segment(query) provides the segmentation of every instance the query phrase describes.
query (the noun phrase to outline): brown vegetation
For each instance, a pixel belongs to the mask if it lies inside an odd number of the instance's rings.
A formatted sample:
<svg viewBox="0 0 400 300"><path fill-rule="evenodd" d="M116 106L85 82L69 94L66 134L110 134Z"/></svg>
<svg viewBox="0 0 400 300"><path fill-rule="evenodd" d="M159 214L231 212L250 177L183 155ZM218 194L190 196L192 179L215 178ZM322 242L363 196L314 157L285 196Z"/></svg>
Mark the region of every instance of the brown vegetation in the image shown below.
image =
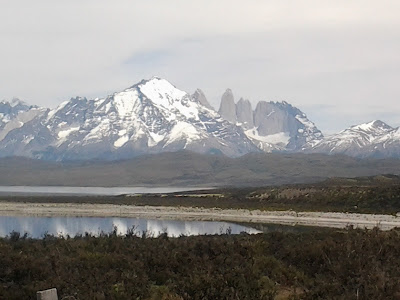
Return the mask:
<svg viewBox="0 0 400 300"><path fill-rule="evenodd" d="M47 235L43 240L34 240L12 233L7 239L0 239L0 299L34 299L36 291L52 287L58 287L60 299L126 299L398 299L400 295L400 231L394 230L388 232L352 230L345 230L328 230L297 233L274 233L255 235L230 235L169 238L164 234L158 238L136 237L132 231L122 238L114 233L97 237L88 235L71 238L55 238Z"/></svg>

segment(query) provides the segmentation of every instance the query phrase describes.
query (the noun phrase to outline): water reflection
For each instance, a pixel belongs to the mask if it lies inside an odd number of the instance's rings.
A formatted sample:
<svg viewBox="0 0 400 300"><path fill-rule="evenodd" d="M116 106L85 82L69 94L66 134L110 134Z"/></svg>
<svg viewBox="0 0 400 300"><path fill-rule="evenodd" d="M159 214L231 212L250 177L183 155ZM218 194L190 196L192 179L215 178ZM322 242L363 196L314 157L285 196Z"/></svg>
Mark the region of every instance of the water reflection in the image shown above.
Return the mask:
<svg viewBox="0 0 400 300"><path fill-rule="evenodd" d="M110 195L133 194L156 193L171 193L188 191L205 190L212 189L208 187L82 187L60 186L0 186L0 194L7 195L24 195L28 194L43 195Z"/></svg>
<svg viewBox="0 0 400 300"><path fill-rule="evenodd" d="M72 236L79 234L89 233L96 235L102 232L111 232L116 226L118 234L126 234L128 230L134 228L136 233L140 235L144 232L151 236L157 236L162 233L166 232L170 236L191 235L220 234L227 233L238 234L242 232L246 232L250 234L259 233L257 229L247 226L224 222L187 221L173 220L156 220L133 218L110 218L88 217L26 217L0 216L0 237L8 236L13 230L22 234L28 233L30 237L37 238L41 238L46 233L55 235Z"/></svg>

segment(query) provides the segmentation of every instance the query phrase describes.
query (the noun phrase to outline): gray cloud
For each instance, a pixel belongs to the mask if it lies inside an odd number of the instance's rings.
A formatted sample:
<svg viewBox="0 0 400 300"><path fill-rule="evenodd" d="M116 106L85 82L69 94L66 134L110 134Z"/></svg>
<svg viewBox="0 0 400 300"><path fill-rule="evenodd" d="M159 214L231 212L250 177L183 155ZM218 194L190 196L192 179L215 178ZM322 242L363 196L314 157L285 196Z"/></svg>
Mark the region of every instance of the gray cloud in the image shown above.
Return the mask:
<svg viewBox="0 0 400 300"><path fill-rule="evenodd" d="M400 125L400 107L397 103L400 95L400 88L396 79L400 77L400 21L398 17L400 1L357 1L303 1L263 1L211 0L196 1L161 0L155 1L121 1L113 2L104 0L62 1L16 1L0 2L0 98L20 97L32 103L53 107L62 101L76 95L98 97L127 87L142 79L157 75L164 77L180 88L190 92L199 87L203 89L213 105L218 106L220 96L227 87L232 88L237 99L242 96L248 98L254 103L260 100L285 100L304 110L324 132L332 132L353 124L379 118L395 126Z"/></svg>

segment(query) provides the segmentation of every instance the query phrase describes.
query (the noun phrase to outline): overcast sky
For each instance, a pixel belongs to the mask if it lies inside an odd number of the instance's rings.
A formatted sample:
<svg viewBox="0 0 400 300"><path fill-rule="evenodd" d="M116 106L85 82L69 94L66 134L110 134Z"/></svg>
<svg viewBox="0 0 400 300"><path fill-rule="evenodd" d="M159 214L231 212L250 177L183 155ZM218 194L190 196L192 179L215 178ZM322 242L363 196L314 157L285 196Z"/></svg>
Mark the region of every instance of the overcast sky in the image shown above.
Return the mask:
<svg viewBox="0 0 400 300"><path fill-rule="evenodd" d="M0 99L20 98L32 104L53 107L73 96L100 97L133 85L142 79L157 75L168 80L179 88L191 93L197 88L202 89L213 106L218 107L221 95L227 87L232 89L237 101L241 97L247 98L255 105L259 100L276 101L285 100L303 110L324 133L331 133L355 124L379 118L393 126L400 126L400 1L370 0L353 1L349 0L281 0L277 1L259 0L180 0L117 1L101 0L46 0L1 0L0 5Z"/></svg>

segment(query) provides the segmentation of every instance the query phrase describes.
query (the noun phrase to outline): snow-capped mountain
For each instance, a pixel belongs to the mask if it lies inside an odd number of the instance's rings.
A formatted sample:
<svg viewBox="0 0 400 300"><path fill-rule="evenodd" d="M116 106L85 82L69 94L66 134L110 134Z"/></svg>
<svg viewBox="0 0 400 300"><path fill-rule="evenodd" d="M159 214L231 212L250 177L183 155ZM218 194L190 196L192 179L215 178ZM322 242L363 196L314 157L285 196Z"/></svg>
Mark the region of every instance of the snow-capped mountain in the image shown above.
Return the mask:
<svg viewBox="0 0 400 300"><path fill-rule="evenodd" d="M266 152L279 151L298 151L307 144L317 144L323 137L321 131L311 122L303 112L284 101L282 102L270 102L262 101L258 102L254 111L249 100L245 100L242 98L235 104L232 91L229 88L222 96L219 112L224 118L232 123L242 127L245 131L245 133L253 142L258 148Z"/></svg>
<svg viewBox="0 0 400 300"><path fill-rule="evenodd" d="M335 154L342 154L359 157L378 157L399 156L400 152L400 136L398 128L394 128L379 120L375 120L370 122L358 125L355 125L336 134L334 134L325 138L316 144L312 145L306 145L303 149L307 152L311 152Z"/></svg>
<svg viewBox="0 0 400 300"><path fill-rule="evenodd" d="M386 134L378 138L375 142L367 147L366 148L368 152L373 153L373 156L379 158L389 157L400 158L400 129L399 127L392 130Z"/></svg>
<svg viewBox="0 0 400 300"><path fill-rule="evenodd" d="M17 98L13 98L10 102L4 100L0 102L0 129L4 128L7 123L8 123L17 116L20 112L24 112L29 110L31 108L27 104Z"/></svg>
<svg viewBox="0 0 400 300"><path fill-rule="evenodd" d="M236 104L231 90L227 89L222 97L219 112L215 111L202 91L198 89L191 95L177 88L164 79L155 77L149 80L144 80L126 89L103 98L90 99L77 97L64 102L54 109L48 109L29 105L17 99L0 102L0 157L11 156L24 156L52 160L121 159L143 154L178 151L185 149L201 153L220 153L234 157L253 152L293 152L343 154L359 157L400 157L400 128L393 128L381 121L375 121L351 127L339 133L325 137L303 112L286 102L270 102L260 101L253 110L251 101L241 98Z"/></svg>
<svg viewBox="0 0 400 300"><path fill-rule="evenodd" d="M24 153L19 151L27 140L27 136L25 135L22 140L22 143L18 143L21 142L13 139L14 133L18 132L22 132L25 130L17 130L24 126L25 123L28 123L35 119L39 116L45 113L46 109L43 109L36 106L30 106L24 102L16 98L14 98L11 102L3 101L0 102L0 144L2 144L4 140L8 140L8 142L4 143L4 147L1 147L1 156L14 155L23 155Z"/></svg>
<svg viewBox="0 0 400 300"><path fill-rule="evenodd" d="M84 159L103 158L110 159L123 158L145 153L154 153L186 149L204 153L216 152L231 156L237 156L258 150L240 128L226 121L216 112L202 104L201 99L197 99L178 89L167 81L160 78L155 77L150 80L143 81L121 92L117 92L105 98L89 100L85 98L77 97L63 103L53 110L48 110L8 133L0 143L1 156L11 155L14 147L16 154L45 159Z"/></svg>

